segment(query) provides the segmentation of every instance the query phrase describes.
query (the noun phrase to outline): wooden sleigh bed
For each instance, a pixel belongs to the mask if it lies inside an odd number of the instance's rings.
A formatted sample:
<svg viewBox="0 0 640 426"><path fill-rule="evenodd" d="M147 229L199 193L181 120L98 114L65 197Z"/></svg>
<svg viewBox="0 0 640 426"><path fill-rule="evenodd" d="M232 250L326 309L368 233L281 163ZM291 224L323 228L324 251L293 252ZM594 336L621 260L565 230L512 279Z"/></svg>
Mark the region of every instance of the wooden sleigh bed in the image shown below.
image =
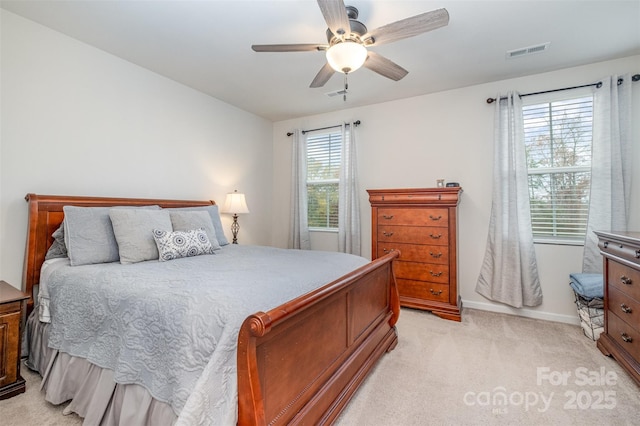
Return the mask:
<svg viewBox="0 0 640 426"><path fill-rule="evenodd" d="M367 264L316 290L293 299L266 312L258 312L248 317L241 326L237 341L238 425L306 424L330 424L336 419L381 356L395 347L397 343L396 323L400 311L392 264L398 253L392 253ZM99 207L157 205L163 208L194 207L212 205L214 201L197 201L59 196L27 194L29 219L23 276L23 290L29 295L28 312L34 308L34 287L38 285L41 266L52 240L52 234L63 223L63 206Z"/></svg>

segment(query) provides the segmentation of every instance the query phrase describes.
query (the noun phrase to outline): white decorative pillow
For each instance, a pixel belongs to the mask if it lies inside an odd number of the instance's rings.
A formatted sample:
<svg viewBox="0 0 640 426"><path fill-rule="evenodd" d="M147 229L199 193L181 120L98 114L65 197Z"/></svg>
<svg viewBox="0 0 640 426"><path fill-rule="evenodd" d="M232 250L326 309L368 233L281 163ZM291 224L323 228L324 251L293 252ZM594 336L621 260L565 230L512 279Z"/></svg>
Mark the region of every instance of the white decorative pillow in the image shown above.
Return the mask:
<svg viewBox="0 0 640 426"><path fill-rule="evenodd" d="M170 232L157 229L153 229L153 237L156 243L159 254L159 261L166 261L185 257L189 257L210 254L214 254L214 250L208 238L206 231L203 228L186 231L176 231Z"/></svg>

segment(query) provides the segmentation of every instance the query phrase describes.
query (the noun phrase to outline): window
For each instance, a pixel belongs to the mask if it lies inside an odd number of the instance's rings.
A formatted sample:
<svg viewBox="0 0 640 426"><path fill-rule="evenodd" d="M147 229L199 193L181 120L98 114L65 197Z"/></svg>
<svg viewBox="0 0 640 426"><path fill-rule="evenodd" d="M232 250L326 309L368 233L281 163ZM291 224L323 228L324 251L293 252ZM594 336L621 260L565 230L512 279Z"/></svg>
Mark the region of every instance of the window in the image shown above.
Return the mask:
<svg viewBox="0 0 640 426"><path fill-rule="evenodd" d="M308 206L308 224L310 229L316 229L338 230L338 214L339 180L341 159L342 133L339 131L330 133L315 133L307 137L307 184Z"/></svg>
<svg viewBox="0 0 640 426"><path fill-rule="evenodd" d="M537 242L556 242L583 243L586 231L589 203L591 172L593 97L589 95L527 105L523 106L524 134L528 165L529 191L532 225L534 237Z"/></svg>

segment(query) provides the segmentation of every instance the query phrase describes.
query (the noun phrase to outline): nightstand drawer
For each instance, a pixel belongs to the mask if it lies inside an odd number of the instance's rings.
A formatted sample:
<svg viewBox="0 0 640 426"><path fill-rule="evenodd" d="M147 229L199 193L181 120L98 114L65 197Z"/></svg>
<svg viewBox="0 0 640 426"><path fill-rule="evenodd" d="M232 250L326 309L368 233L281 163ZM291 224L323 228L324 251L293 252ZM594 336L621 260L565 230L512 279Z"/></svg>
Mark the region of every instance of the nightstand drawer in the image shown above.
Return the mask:
<svg viewBox="0 0 640 426"><path fill-rule="evenodd" d="M448 226L448 209L429 209L407 208L378 208L378 226L393 225L433 226L438 227L444 227Z"/></svg>
<svg viewBox="0 0 640 426"><path fill-rule="evenodd" d="M0 354L4 355L0 357L0 387L16 382L18 376L18 372L15 364L19 357L18 347L21 316L21 311L11 313L0 315Z"/></svg>
<svg viewBox="0 0 640 426"><path fill-rule="evenodd" d="M9 302L0 304L0 315L3 315L9 313L20 312L22 307L22 301L12 301L14 302Z"/></svg>
<svg viewBox="0 0 640 426"><path fill-rule="evenodd" d="M608 284L637 300L640 301L640 271L631 268L611 260L609 263L608 276Z"/></svg>
<svg viewBox="0 0 640 426"><path fill-rule="evenodd" d="M443 264L447 265L449 262L449 255L447 247L435 245L423 245L415 244L378 242L378 257L381 257L394 250L399 250L401 254L398 260Z"/></svg>

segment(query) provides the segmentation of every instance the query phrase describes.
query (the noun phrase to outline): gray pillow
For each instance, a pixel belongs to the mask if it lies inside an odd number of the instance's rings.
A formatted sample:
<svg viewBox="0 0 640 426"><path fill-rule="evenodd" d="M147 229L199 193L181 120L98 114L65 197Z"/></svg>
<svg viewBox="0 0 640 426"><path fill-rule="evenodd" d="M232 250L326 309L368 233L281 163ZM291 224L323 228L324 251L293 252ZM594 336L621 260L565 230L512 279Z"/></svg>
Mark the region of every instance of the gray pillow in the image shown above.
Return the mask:
<svg viewBox="0 0 640 426"><path fill-rule="evenodd" d="M219 213L218 205L212 205L210 206L195 207L175 208L164 209L170 211L207 211L209 214L212 220L216 234L216 238L220 246L228 245L229 243L224 233Z"/></svg>
<svg viewBox="0 0 640 426"><path fill-rule="evenodd" d="M109 207L86 207L64 206L64 239L71 265L76 266L88 264L115 262L119 260L118 248L109 217Z"/></svg>
<svg viewBox="0 0 640 426"><path fill-rule="evenodd" d="M45 256L45 260L57 258L63 258L68 257L68 254L64 239L64 223L61 223L57 230L51 235L54 239L52 244L47 251Z"/></svg>
<svg viewBox="0 0 640 426"><path fill-rule="evenodd" d="M209 213L205 211L169 211L173 229L173 231L187 231L199 229L204 229L207 235L209 241L214 250L220 249L213 223Z"/></svg>
<svg viewBox="0 0 640 426"><path fill-rule="evenodd" d="M64 240L71 266L115 262L119 261L119 250L110 219L109 212L112 207L89 207L63 206L64 216ZM161 209L156 205L148 206L124 206L118 208L131 209Z"/></svg>
<svg viewBox="0 0 640 426"><path fill-rule="evenodd" d="M153 235L153 229L162 230L172 232L172 227L169 212L161 210L131 209L111 208L109 213L119 252L120 263L127 264L139 262L147 260L157 260L159 255L158 251Z"/></svg>

